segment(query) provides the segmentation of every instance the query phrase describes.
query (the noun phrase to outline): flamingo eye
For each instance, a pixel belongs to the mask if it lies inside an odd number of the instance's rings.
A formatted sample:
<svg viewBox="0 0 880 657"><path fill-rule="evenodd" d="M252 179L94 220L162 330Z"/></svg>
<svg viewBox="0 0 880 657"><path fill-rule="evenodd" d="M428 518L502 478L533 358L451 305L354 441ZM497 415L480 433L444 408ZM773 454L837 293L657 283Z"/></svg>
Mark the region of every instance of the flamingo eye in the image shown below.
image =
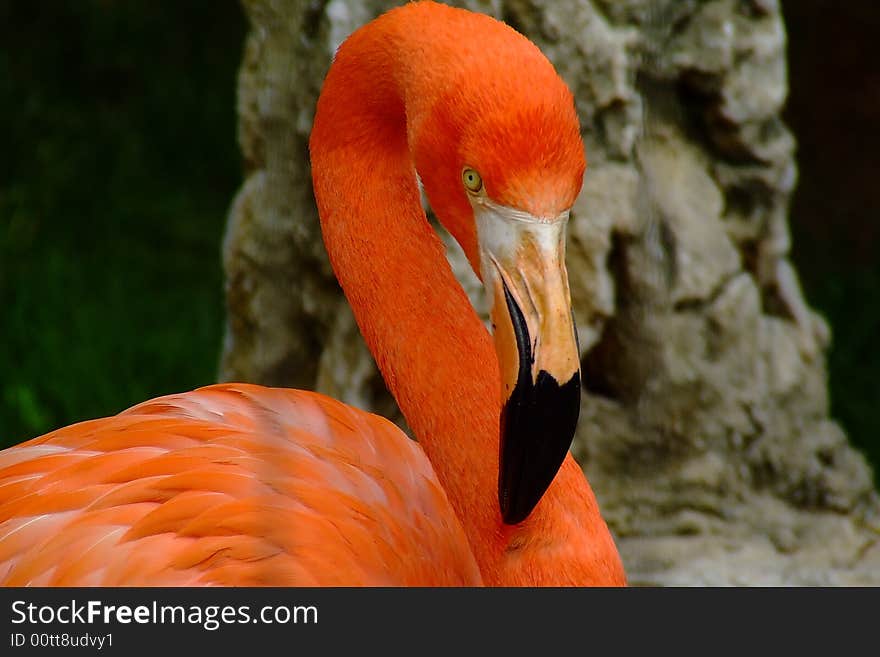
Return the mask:
<svg viewBox="0 0 880 657"><path fill-rule="evenodd" d="M462 181L467 190L472 193L478 193L482 188L483 184L482 179L478 172L470 168L465 168L462 172Z"/></svg>

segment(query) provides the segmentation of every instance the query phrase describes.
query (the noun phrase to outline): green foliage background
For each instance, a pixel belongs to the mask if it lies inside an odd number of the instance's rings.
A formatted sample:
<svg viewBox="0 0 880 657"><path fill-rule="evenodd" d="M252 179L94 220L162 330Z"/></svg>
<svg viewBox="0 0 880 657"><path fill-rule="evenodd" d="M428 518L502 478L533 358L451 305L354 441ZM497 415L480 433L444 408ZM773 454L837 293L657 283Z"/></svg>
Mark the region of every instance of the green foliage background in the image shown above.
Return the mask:
<svg viewBox="0 0 880 657"><path fill-rule="evenodd" d="M83 0L51 3L0 3L0 421L0 447L69 423L114 413L149 397L213 382L222 338L223 310L220 246L226 211L241 178L236 138L235 81L246 25L240 7L230 0L145 1ZM869 2L835 3L789 0L783 3L790 35L792 96L786 116L800 140L801 181L793 207L794 256L810 303L829 318L835 333L829 359L833 412L875 464L880 463L880 349L880 263L876 152L880 152L880 95L864 95L865 85L880 83L880 59L865 57L880 30L880 12ZM832 31L833 50L816 47ZM846 67L835 65L851 51Z"/></svg>
<svg viewBox="0 0 880 657"><path fill-rule="evenodd" d="M245 28L244 16L235 2L124 2L83 0L52 3L0 2L0 366L0 444L8 445L74 421L115 413L137 401L209 383L215 379L223 319L220 243L226 210L241 178L236 138L235 87Z"/></svg>
<svg viewBox="0 0 880 657"><path fill-rule="evenodd" d="M788 38L790 91L785 118L798 140L799 179L791 209L792 255L809 303L829 320L833 335L828 361L832 414L846 429L851 440L865 452L875 469L875 481L880 482L880 274L880 106L880 60L875 51L880 28L880 4L872 0L782 0Z"/></svg>

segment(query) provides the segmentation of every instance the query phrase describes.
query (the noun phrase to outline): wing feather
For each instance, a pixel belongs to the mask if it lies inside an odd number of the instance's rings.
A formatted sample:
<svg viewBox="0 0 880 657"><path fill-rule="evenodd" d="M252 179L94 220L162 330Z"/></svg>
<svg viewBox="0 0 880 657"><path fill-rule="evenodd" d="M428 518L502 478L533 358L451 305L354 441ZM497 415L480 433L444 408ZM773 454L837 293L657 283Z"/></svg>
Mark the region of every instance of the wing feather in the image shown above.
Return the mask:
<svg viewBox="0 0 880 657"><path fill-rule="evenodd" d="M468 585L480 583L480 576L463 531L422 450L390 422L314 393L236 384L223 384L144 402L116 416L71 425L0 453L0 582L9 585Z"/></svg>

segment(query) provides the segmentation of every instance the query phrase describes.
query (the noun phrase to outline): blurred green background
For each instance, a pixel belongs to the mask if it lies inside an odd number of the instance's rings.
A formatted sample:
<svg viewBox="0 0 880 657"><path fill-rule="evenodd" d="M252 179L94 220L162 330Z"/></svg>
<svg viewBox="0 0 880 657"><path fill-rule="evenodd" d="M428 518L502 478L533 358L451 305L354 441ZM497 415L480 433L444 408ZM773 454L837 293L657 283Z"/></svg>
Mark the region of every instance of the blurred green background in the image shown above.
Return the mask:
<svg viewBox="0 0 880 657"><path fill-rule="evenodd" d="M141 399L210 383L216 375L223 319L220 243L226 210L241 178L236 136L235 100L236 70L242 51L246 22L238 4L230 1L125 2L84 0L52 3L0 2L0 310L0 441L7 445L78 420L115 413Z"/></svg>
<svg viewBox="0 0 880 657"><path fill-rule="evenodd" d="M848 432L851 440L865 452L875 468L875 481L880 481L880 273L880 71L877 41L880 36L880 4L874 0L786 0L781 3L788 28L790 92L785 118L798 140L799 179L791 210L793 256L808 302L829 320L832 330L832 345L828 359L832 412Z"/></svg>
<svg viewBox="0 0 880 657"><path fill-rule="evenodd" d="M117 412L147 398L210 383L215 377L222 336L223 308L220 245L227 208L242 178L236 139L235 86L246 26L239 4L231 1L189 0L185 2L82 0L77 2L0 4L0 341L0 446L12 444L65 424ZM794 256L809 302L830 320L835 338L829 357L833 413L877 467L880 462L880 353L874 344L880 334L880 197L876 190L880 180L880 58L870 56L880 28L880 6L869 1L789 0L782 2L789 30L792 91L785 117L799 139L800 182L792 208Z"/></svg>

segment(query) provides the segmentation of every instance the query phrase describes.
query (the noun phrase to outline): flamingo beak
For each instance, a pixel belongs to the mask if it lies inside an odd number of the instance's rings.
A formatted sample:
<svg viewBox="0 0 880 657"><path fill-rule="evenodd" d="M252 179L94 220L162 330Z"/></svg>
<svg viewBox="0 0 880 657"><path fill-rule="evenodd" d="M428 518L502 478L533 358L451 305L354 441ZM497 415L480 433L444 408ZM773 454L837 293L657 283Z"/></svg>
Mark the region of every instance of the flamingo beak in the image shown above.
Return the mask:
<svg viewBox="0 0 880 657"><path fill-rule="evenodd" d="M482 280L493 300L491 314L494 341L501 372L501 399L499 485L499 500L502 519L507 524L516 524L526 519L552 482L570 447L578 420L580 404L580 363L565 261L565 229L568 217L567 211L551 219L539 219L525 213L485 201L475 207L480 248Z"/></svg>

